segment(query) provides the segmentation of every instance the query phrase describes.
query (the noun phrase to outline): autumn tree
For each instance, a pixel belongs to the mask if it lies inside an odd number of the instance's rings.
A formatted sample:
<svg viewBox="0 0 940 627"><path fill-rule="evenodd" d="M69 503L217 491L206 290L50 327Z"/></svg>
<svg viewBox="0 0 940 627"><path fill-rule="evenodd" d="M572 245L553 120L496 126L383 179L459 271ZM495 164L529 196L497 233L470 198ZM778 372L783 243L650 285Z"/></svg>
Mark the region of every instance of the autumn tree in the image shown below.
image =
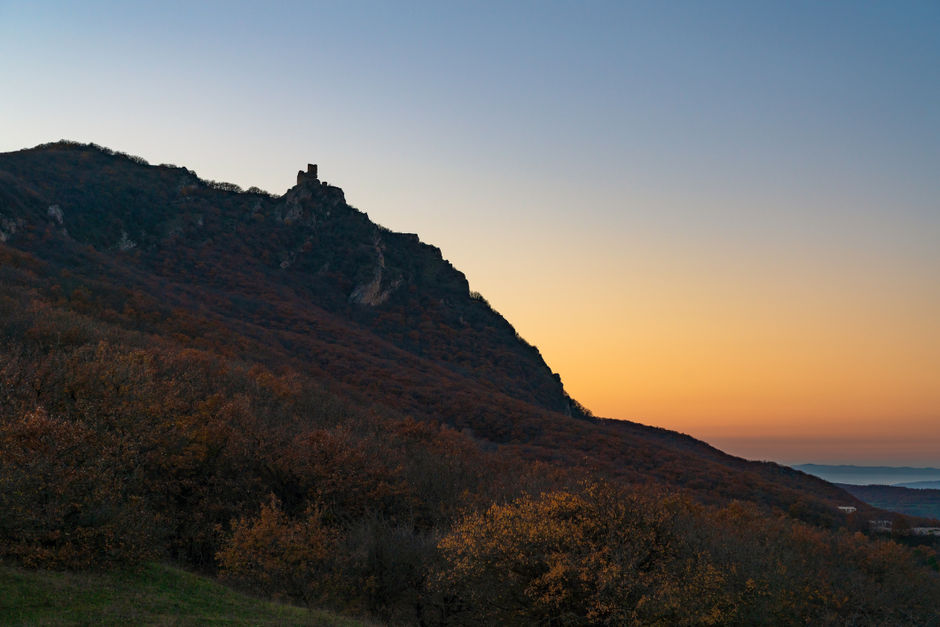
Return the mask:
<svg viewBox="0 0 940 627"><path fill-rule="evenodd" d="M594 484L575 491L556 491L536 497L526 496L505 505L493 505L487 511L467 516L438 544L445 564L436 576L435 586L442 595L441 620L447 623L476 624L633 624L650 625L721 624L732 604L722 594L722 576L705 557L686 542L678 532L677 521L683 514L684 503L675 499L653 499L605 485Z"/></svg>
<svg viewBox="0 0 940 627"><path fill-rule="evenodd" d="M50 416L41 407L0 425L0 554L25 565L60 568L94 568L133 564L152 555L159 519L139 496L132 494L116 466L113 444L79 423Z"/></svg>
<svg viewBox="0 0 940 627"><path fill-rule="evenodd" d="M231 535L218 554L221 575L228 580L243 584L265 594L300 600L309 605L321 599L331 588L333 556L341 536L337 532L323 524L322 511L316 506L309 506L302 516L293 519L287 516L276 498L272 496L255 517L242 517L234 523Z"/></svg>

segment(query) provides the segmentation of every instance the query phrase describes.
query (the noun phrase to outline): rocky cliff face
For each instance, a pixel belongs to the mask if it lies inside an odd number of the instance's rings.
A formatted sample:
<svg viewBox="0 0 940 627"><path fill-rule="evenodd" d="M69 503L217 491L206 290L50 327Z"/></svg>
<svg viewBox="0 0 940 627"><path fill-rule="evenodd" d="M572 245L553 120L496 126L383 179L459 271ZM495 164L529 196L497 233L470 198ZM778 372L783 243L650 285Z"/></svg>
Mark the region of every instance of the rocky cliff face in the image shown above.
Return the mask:
<svg viewBox="0 0 940 627"><path fill-rule="evenodd" d="M243 192L231 185L201 181L188 169L172 166L151 166L140 160L94 146L56 143L0 156L0 241L11 241L48 254L88 246L121 264L174 281L181 281L229 294L248 309L270 305L264 299L296 297L364 328L400 349L447 368L459 376L481 380L498 392L556 411L569 413L571 404L557 376L547 366L536 349L519 339L511 325L482 299L471 297L466 277L445 260L438 248L422 243L416 235L392 232L370 221L366 214L348 205L341 189L319 181L315 165L298 174L298 184L279 197L257 191Z"/></svg>

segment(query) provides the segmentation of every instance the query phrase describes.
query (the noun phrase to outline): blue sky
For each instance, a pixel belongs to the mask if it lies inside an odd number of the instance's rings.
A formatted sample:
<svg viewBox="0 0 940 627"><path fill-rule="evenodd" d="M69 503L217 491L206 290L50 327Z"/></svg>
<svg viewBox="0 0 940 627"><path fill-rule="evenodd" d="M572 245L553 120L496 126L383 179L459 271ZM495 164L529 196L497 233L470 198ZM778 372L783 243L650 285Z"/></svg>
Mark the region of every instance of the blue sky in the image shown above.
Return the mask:
<svg viewBox="0 0 940 627"><path fill-rule="evenodd" d="M742 454L790 462L829 461L940 463L934 427L940 419L940 89L940 3L932 2L197 2L0 2L0 152L63 138L93 142L159 162L183 164L207 178L284 192L307 161L320 163L321 177L344 188L348 199L379 223L434 243L546 358L576 397L598 413L682 430ZM848 449L839 438L848 429L856 439Z"/></svg>

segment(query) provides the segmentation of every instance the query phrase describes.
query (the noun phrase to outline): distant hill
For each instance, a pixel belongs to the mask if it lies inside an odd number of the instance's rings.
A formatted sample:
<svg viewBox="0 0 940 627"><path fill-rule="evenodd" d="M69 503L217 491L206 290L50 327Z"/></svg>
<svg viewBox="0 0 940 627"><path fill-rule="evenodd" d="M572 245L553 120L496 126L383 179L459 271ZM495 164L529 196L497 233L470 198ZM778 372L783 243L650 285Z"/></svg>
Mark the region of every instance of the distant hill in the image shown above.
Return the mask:
<svg viewBox="0 0 940 627"><path fill-rule="evenodd" d="M903 487L915 489L936 489L940 490L940 481L912 481L914 482L900 483L894 485L897 487Z"/></svg>
<svg viewBox="0 0 940 627"><path fill-rule="evenodd" d="M793 468L835 483L858 485L906 485L910 483L923 481L936 482L940 481L940 469L927 467L923 468L903 467L842 465L802 464L793 466Z"/></svg>
<svg viewBox="0 0 940 627"><path fill-rule="evenodd" d="M879 508L912 516L928 518L940 521L940 489L915 489L897 486L871 485L862 486L858 485L840 484L843 489L872 506Z"/></svg>

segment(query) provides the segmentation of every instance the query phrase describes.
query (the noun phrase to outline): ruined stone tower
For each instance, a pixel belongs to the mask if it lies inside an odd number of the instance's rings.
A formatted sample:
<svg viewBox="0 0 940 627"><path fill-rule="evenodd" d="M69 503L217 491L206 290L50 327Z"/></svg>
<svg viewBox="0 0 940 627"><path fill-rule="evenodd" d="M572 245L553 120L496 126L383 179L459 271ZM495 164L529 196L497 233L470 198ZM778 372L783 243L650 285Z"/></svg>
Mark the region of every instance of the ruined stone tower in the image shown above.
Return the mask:
<svg viewBox="0 0 940 627"><path fill-rule="evenodd" d="M306 173L302 170L298 172L297 179L297 184L299 185L306 181L318 181L317 166L316 164L308 164Z"/></svg>

